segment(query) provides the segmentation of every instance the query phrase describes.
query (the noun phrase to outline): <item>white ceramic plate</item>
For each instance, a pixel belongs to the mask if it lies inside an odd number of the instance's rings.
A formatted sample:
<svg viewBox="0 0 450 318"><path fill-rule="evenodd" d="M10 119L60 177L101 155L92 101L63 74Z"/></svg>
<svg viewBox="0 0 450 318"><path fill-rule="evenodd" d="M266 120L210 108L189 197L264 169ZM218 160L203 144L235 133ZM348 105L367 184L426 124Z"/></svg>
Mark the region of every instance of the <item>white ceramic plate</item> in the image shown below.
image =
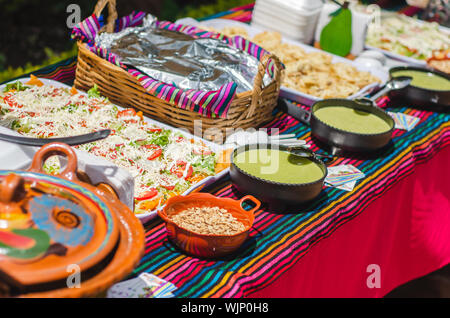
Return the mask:
<svg viewBox="0 0 450 318"><path fill-rule="evenodd" d="M160 127L166 129L181 133L188 138L193 138L196 140L200 140L209 146L216 153L218 153L224 149L223 146L191 134L182 129L176 128L144 116L144 120L149 123ZM202 188L211 184L219 179L229 172L228 168L215 175L210 176L194 184L181 195L186 195L199 188ZM157 214L157 210L154 210L147 213L137 214L135 215L144 223L154 218ZM53 80L45 79L39 79L46 85L52 85L56 87L62 87L71 88L67 85ZM106 163L111 164L107 161L92 155L83 151L78 151L79 153L88 154L93 160L98 159ZM127 171L128 177L122 177L123 182L133 179ZM134 188L134 181L130 188L130 184L126 185L127 190L132 192ZM18 79L24 83L30 80L28 78ZM2 127L7 131L11 131L13 134L18 135L15 131ZM3 90L7 83L0 86L0 90ZM125 108L115 105L121 110ZM8 83L16 82L18 80L14 80ZM88 95L81 91L79 92ZM89 174L88 171L85 172ZM160 209L164 207L163 205Z"/></svg>
<svg viewBox="0 0 450 318"><path fill-rule="evenodd" d="M225 27L240 27L246 30L250 37L252 37L259 33L265 31L264 29L246 24L241 22L225 19L214 19L202 21L200 22L191 18L183 18L175 22L189 25L211 27L219 30ZM335 63L342 62L353 66L359 70L363 71L367 71L381 79L381 84L375 83L366 86L356 93L346 98L349 99L354 99L365 95L373 89L385 84L389 77L388 73L383 70L368 68L353 61L326 52L324 53L331 55L333 57L332 62ZM321 100L321 98L304 93L287 87L281 86L280 92L280 96L293 100L306 105L311 105L317 101ZM296 45L300 47L307 52L324 52L316 48L309 46L297 41L283 38L283 42L284 42Z"/></svg>

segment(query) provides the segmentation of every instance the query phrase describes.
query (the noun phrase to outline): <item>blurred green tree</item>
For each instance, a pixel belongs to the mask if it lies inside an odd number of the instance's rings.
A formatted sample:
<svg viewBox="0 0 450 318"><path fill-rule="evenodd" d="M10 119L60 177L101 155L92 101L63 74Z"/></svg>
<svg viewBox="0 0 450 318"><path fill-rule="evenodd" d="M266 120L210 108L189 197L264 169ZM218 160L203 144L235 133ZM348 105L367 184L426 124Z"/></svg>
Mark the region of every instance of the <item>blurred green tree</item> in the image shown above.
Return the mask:
<svg viewBox="0 0 450 318"><path fill-rule="evenodd" d="M68 5L74 3L80 6L82 20L91 14L96 4L96 0L0 0L0 82L12 78L71 56L76 55L76 48L70 38L70 30L66 25L69 14L67 10ZM252 0L125 0L117 0L117 10L119 16L127 15L134 10L149 12L162 20L174 21L179 18L187 16L198 18L224 11L234 7L252 2Z"/></svg>

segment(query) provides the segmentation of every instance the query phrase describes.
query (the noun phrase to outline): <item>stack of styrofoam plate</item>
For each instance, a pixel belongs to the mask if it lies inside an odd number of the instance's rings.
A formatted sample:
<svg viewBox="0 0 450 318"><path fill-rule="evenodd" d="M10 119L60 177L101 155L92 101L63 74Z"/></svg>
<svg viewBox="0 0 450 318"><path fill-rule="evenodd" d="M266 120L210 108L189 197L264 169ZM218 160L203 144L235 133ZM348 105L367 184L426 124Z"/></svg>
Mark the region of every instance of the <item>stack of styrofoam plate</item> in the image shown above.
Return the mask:
<svg viewBox="0 0 450 318"><path fill-rule="evenodd" d="M284 36L294 40L300 41L304 43L310 44L313 40L315 29L323 4L321 0L257 0L253 11L251 25L268 30L280 32Z"/></svg>

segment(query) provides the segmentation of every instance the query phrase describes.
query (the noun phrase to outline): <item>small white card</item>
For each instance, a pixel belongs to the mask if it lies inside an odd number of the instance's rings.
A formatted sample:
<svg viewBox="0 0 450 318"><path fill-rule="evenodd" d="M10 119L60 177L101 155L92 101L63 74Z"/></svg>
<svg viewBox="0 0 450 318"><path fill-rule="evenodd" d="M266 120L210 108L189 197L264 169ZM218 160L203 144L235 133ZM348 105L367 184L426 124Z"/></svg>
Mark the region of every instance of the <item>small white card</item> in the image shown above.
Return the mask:
<svg viewBox="0 0 450 318"><path fill-rule="evenodd" d="M352 191L355 185L356 185L356 181L365 177L365 174L358 169L352 165L338 165L340 166L328 167L328 174L325 180L325 186L335 187L347 191Z"/></svg>
<svg viewBox="0 0 450 318"><path fill-rule="evenodd" d="M138 277L115 284L108 290L107 295L108 298L170 298L175 296L171 293L178 288L175 285L156 276L152 274L147 273L143 272Z"/></svg>
<svg viewBox="0 0 450 318"><path fill-rule="evenodd" d="M419 123L420 119L421 118L401 113L395 112L388 112L388 113L394 120L395 124L395 128L409 131L411 130Z"/></svg>

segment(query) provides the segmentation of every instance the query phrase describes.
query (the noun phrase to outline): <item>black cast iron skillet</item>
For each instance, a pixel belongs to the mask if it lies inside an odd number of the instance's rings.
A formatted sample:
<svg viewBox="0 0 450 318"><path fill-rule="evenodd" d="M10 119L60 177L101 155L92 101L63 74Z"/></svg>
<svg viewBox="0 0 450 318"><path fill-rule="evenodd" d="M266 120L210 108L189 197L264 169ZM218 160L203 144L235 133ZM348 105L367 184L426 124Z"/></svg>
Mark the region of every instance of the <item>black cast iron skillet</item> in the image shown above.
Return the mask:
<svg viewBox="0 0 450 318"><path fill-rule="evenodd" d="M389 93L390 98L397 98L406 100L410 102L416 106L424 106L426 107L430 105L439 107L440 106L445 108L450 107L450 90L434 90L426 89L411 85L410 85L400 89L396 90ZM450 80L450 75L436 70L432 70L425 68L406 66L396 67L390 69L389 71L391 79L395 78L395 72L400 71L407 70L411 70L434 74L436 75Z"/></svg>
<svg viewBox="0 0 450 318"><path fill-rule="evenodd" d="M342 99L327 99L319 101L313 104L310 112L298 107L286 100L280 107L283 111L300 121L310 126L312 135L322 142L330 146L333 156L342 150L353 152L373 152L382 148L388 144L391 138L395 123L391 116L386 112L375 105L374 100L390 91L400 89L408 85L412 81L411 77L398 77L390 81L377 93L370 98L363 98L354 100ZM389 124L390 129L384 132L375 134L369 134L355 133L335 128L320 120L315 116L315 112L323 107L340 106L371 113L377 116Z"/></svg>
<svg viewBox="0 0 450 318"><path fill-rule="evenodd" d="M287 205L298 205L313 200L319 195L322 190L324 181L327 174L327 168L323 161L318 158L315 153L308 149L299 147L298 151L295 148L276 144L248 144L236 148L231 155L230 177L235 187L243 193L248 193L269 204L269 208L274 210L281 211L285 209ZM249 174L241 169L237 167L234 159L236 154L250 149L276 149L282 151L287 151L292 153L288 160L295 162L296 157L295 153L298 152L298 157L306 157L320 166L323 172L323 177L315 182L307 183L298 183L294 184L288 183L281 183L263 179ZM281 165L278 169L282 169Z"/></svg>

